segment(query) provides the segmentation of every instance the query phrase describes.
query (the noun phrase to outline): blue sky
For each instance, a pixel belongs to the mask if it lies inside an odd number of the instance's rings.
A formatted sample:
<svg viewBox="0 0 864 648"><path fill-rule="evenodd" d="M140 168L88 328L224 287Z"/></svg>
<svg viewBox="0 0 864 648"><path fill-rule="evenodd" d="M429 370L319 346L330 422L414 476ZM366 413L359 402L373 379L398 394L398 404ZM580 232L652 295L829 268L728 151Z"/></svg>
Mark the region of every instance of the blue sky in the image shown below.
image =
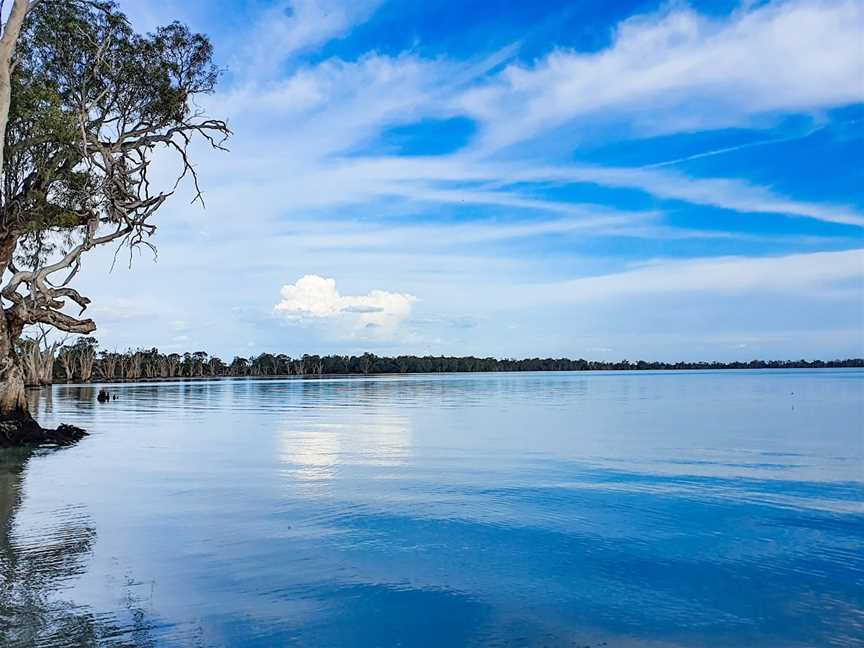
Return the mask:
<svg viewBox="0 0 864 648"><path fill-rule="evenodd" d="M864 356L864 5L857 1L721 2L482 2L371 0L266 2L121 0L120 4L141 32L176 18L210 35L225 73L218 92L202 106L213 116L226 118L234 131L229 154L197 150L207 209L190 204L188 187L158 214L158 260L144 256L108 275L110 251L93 253L82 279L104 347L157 346L165 350L203 349L226 356L270 352L460 354L677 360ZM166 180L174 169L160 160Z"/></svg>

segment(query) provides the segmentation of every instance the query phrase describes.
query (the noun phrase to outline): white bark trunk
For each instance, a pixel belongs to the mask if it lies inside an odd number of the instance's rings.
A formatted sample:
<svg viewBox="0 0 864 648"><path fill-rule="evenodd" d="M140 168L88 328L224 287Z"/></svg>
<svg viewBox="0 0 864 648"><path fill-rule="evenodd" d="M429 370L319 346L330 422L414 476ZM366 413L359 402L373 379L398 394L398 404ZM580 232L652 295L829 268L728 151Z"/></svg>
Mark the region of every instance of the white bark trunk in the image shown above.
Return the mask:
<svg viewBox="0 0 864 648"><path fill-rule="evenodd" d="M4 160L5 136L11 100L11 80L13 65L13 57L16 45L26 16L33 4L28 0L14 0L9 17L4 25L0 39L0 174L2 174Z"/></svg>
<svg viewBox="0 0 864 648"><path fill-rule="evenodd" d="M0 304L0 370L0 418L29 417L23 372L15 356L14 345L4 313ZM11 82L14 52L25 18L32 5L29 0L14 0L9 16L3 28L0 38L0 179L4 168L5 137L11 100ZM4 273L10 259L3 259L2 266Z"/></svg>

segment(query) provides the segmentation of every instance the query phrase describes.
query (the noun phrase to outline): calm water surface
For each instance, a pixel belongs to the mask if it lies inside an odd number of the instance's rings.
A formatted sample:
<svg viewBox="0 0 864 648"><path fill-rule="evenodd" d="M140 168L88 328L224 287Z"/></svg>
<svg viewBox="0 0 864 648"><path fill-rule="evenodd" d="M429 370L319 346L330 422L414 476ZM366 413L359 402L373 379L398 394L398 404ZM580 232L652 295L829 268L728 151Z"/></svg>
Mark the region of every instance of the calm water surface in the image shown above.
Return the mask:
<svg viewBox="0 0 864 648"><path fill-rule="evenodd" d="M864 646L864 372L799 370L786 372L509 374L308 381L249 381L117 386L118 401L97 405L96 386L56 386L38 397L39 416L44 423L72 422L93 433L74 448L33 454L0 450L0 646L404 646L813 647Z"/></svg>

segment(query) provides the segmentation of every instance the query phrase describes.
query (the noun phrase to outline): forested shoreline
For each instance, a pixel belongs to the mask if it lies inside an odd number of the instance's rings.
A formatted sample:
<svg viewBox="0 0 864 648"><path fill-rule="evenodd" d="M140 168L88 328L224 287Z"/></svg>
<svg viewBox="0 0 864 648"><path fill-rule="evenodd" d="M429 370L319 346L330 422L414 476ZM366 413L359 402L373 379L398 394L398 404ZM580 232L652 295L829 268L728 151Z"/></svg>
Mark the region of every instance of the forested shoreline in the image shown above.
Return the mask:
<svg viewBox="0 0 864 648"><path fill-rule="evenodd" d="M44 339L22 338L17 350L25 371L25 382L30 386L69 382L163 380L197 378L232 378L293 376L314 377L329 375L362 375L477 372L678 370L820 368L864 367L864 358L828 360L814 360L727 362L679 362L673 363L623 360L616 362L591 361L583 359L554 358L499 359L490 357L412 356L383 357L370 353L359 355L331 355L323 356L307 354L297 357L281 354L264 353L249 357L236 356L228 363L203 351L179 353L162 353L156 348L127 350L123 352L100 350L97 339L90 337L79 337L73 344L47 343Z"/></svg>

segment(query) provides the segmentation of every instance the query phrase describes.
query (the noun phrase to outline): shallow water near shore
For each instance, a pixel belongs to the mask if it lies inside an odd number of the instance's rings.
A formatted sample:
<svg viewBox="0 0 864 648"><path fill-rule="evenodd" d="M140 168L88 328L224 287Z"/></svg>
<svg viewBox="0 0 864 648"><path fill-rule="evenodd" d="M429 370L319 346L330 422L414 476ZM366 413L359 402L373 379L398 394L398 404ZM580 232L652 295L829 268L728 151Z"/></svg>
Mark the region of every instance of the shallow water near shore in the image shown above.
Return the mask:
<svg viewBox="0 0 864 648"><path fill-rule="evenodd" d="M0 646L402 646L815 647L864 645L864 375L861 370L762 371L434 375L362 379L196 382L113 385L119 399L103 405L95 401L99 386L58 386L38 394L34 404L42 424L72 423L92 431L78 446L53 452L0 451Z"/></svg>

